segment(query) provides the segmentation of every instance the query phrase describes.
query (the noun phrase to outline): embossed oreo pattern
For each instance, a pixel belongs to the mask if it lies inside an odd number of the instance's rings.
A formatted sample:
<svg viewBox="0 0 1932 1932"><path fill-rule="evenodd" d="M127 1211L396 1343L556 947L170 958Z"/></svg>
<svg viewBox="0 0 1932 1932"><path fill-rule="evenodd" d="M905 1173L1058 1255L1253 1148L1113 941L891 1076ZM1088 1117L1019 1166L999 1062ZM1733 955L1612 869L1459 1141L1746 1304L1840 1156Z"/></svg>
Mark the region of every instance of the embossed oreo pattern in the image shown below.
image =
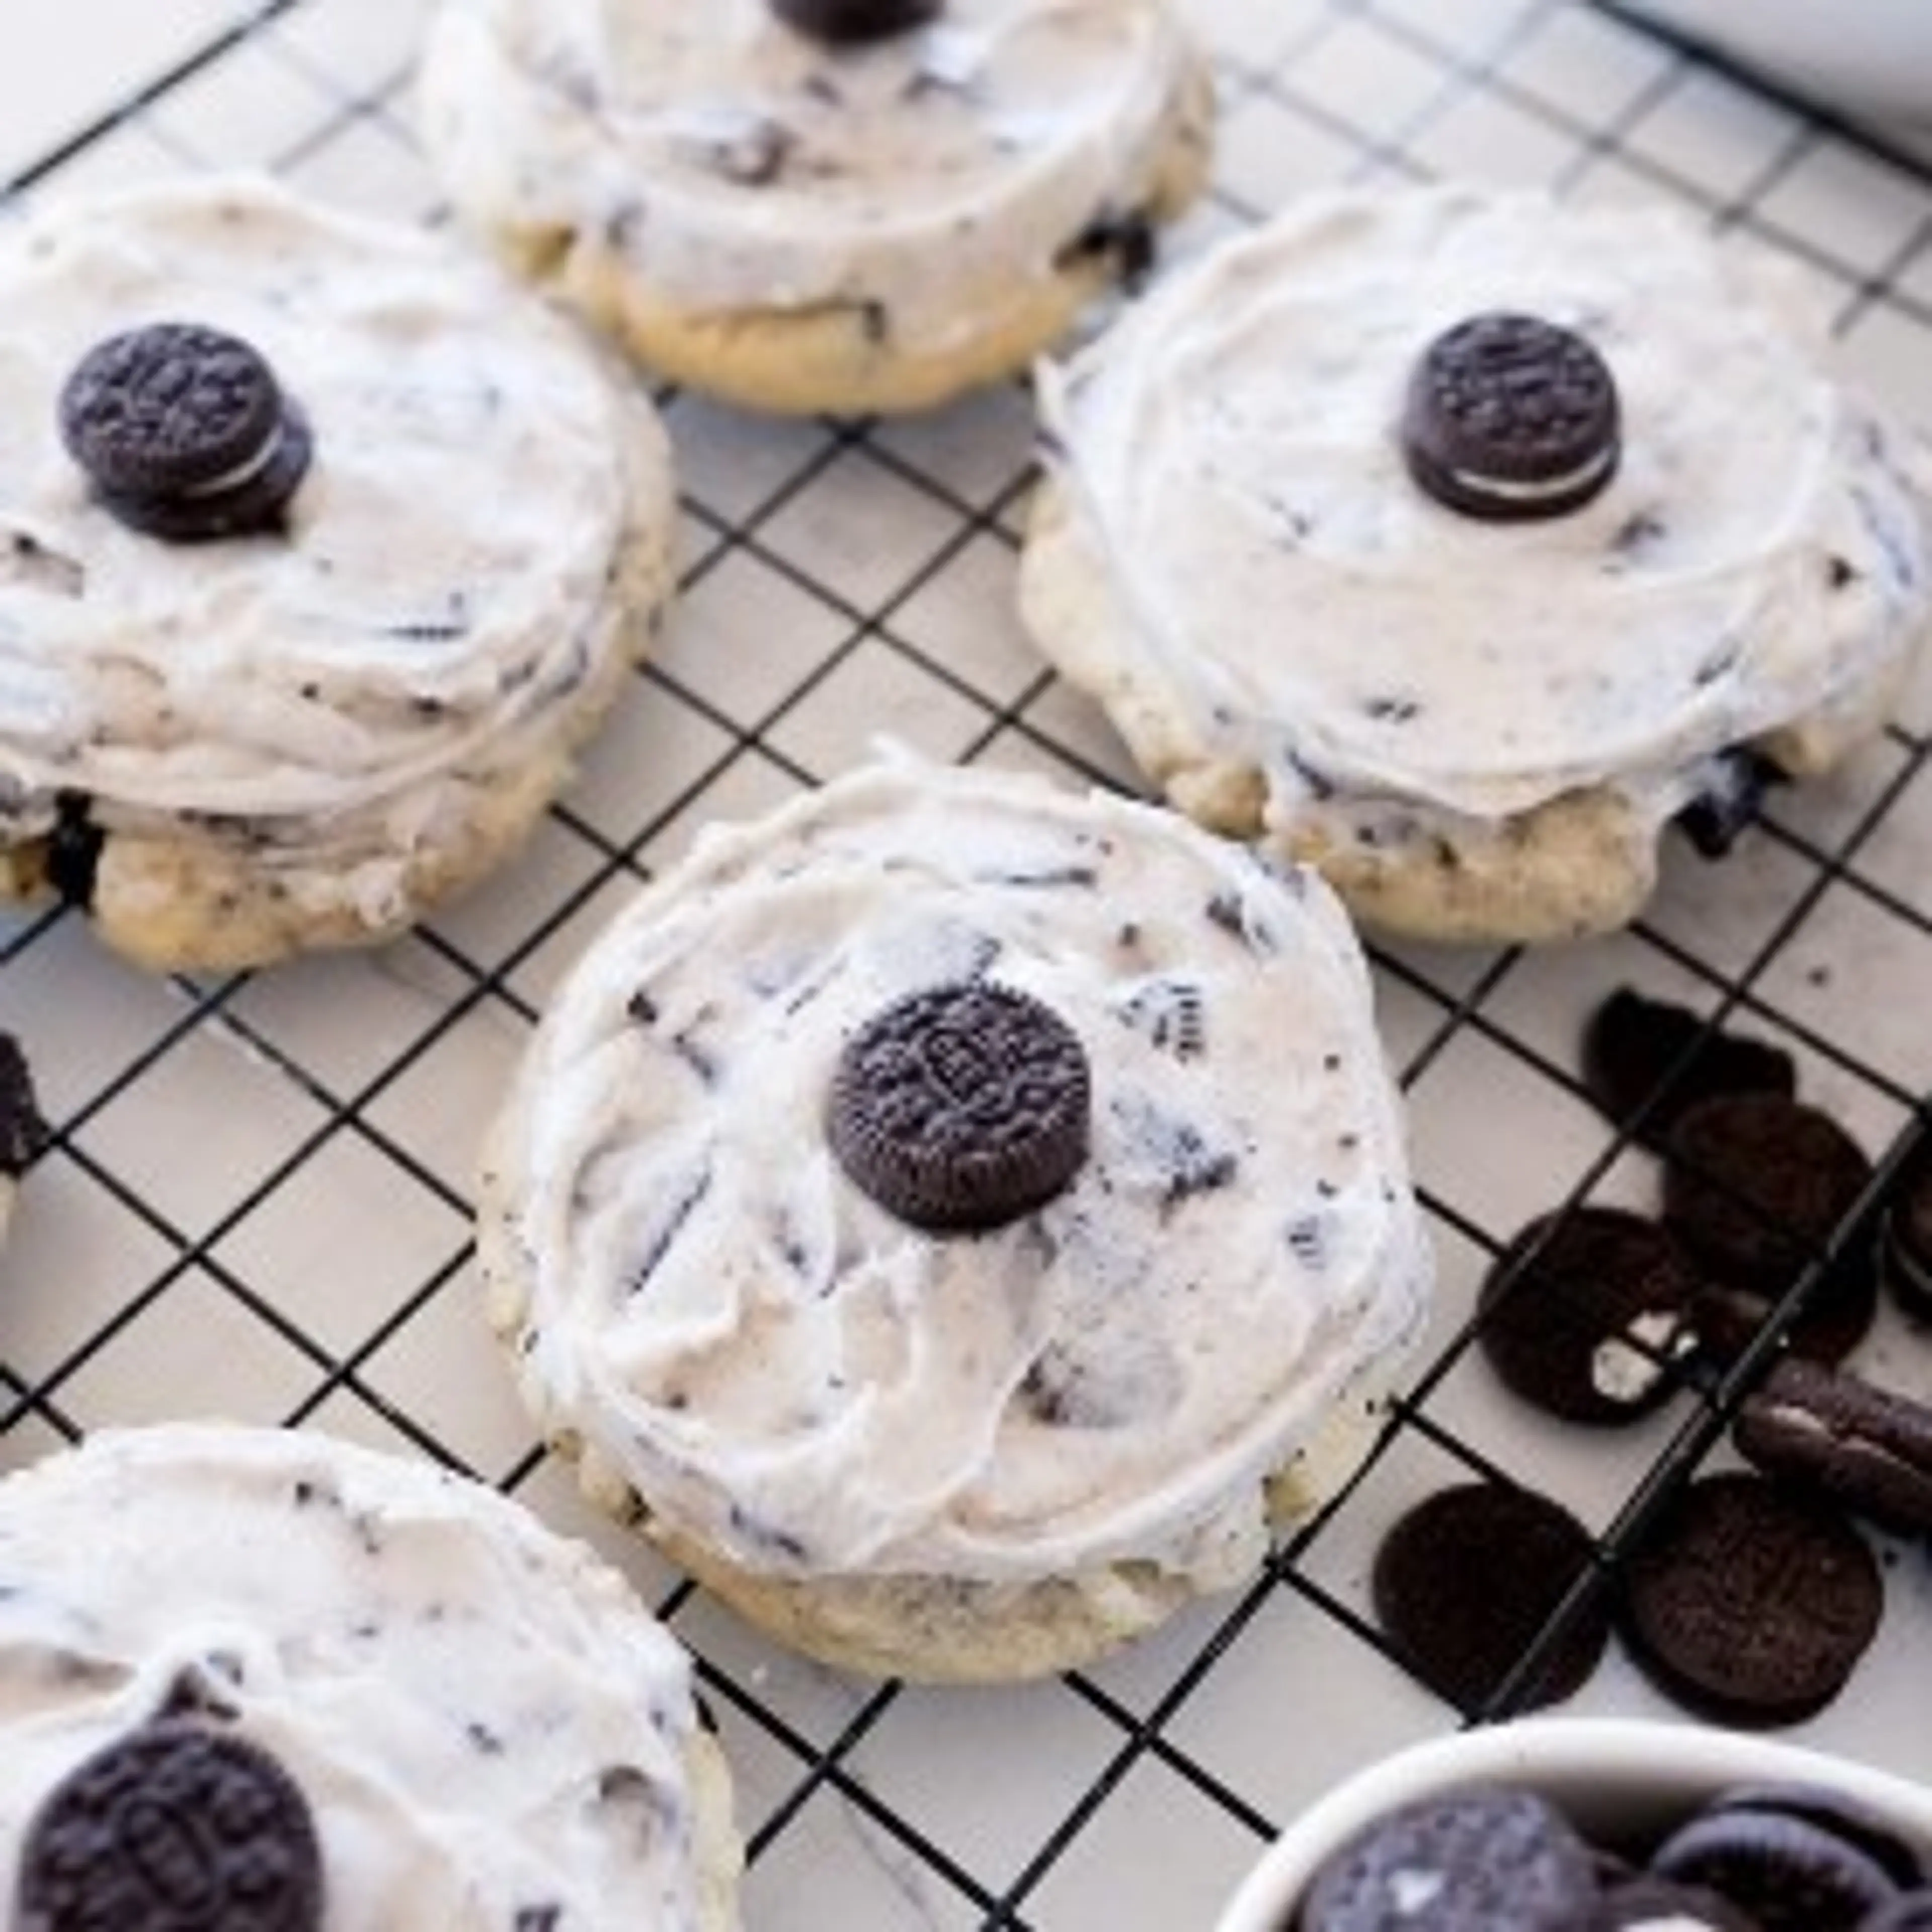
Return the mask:
<svg viewBox="0 0 1932 1932"><path fill-rule="evenodd" d="M1004 986L969 982L909 994L866 1023L843 1054L826 1112L832 1148L855 1181L890 1211L914 1225L935 1229L982 1229L1000 1225L1048 1202L1071 1180L1088 1150L1090 1086L1087 1057L1077 1036L1043 1003Z"/></svg>
<svg viewBox="0 0 1932 1932"><path fill-rule="evenodd" d="M1601 355L1581 335L1532 316L1496 312L1468 318L1433 339L1420 359L1410 386L1403 426L1403 451L1417 482L1445 507L1497 520L1556 516L1580 508L1606 485L1616 470L1619 448L1619 411L1615 381Z"/></svg>
<svg viewBox="0 0 1932 1932"><path fill-rule="evenodd" d="M321 1922L324 1876L314 1822L306 1800L285 1770L262 1749L243 1738L189 1723L164 1720L129 1735L87 1759L50 1795L30 1825L22 1849L17 1922L33 1932L312 1932Z"/></svg>

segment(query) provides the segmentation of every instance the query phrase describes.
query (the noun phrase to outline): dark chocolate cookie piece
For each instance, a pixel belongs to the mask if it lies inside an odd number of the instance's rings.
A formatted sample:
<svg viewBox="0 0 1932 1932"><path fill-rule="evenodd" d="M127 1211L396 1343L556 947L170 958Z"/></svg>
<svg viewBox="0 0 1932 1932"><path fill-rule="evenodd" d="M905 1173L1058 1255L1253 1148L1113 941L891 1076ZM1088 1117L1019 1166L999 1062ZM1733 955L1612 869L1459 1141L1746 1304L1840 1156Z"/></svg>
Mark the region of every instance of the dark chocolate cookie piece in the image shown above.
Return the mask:
<svg viewBox="0 0 1932 1932"><path fill-rule="evenodd" d="M1744 830L1757 819L1767 793L1788 778L1782 767L1748 748L1735 748L1711 760L1702 790L1676 814L1676 823L1697 853L1708 860L1726 856Z"/></svg>
<svg viewBox="0 0 1932 1932"><path fill-rule="evenodd" d="M194 542L272 529L308 466L313 446L305 418L289 402L266 359L247 341L198 323L160 322L116 334L90 350L66 381L58 404L62 437L104 506L130 527L175 542Z"/></svg>
<svg viewBox="0 0 1932 1932"><path fill-rule="evenodd" d="M0 1177L17 1178L29 1167L48 1142L50 1130L39 1111L30 1070L24 1052L14 1036L0 1031Z"/></svg>
<svg viewBox="0 0 1932 1932"><path fill-rule="evenodd" d="M1402 448L1413 477L1428 494L1448 508L1488 520L1552 518L1579 508L1608 484L1620 457L1619 409L1615 381L1599 352L1581 335L1532 315L1491 312L1467 318L1434 338L1420 358L1410 382L1402 428Z"/></svg>
<svg viewBox="0 0 1932 1932"><path fill-rule="evenodd" d="M237 1736L187 1722L164 1720L127 1736L86 1760L50 1792L28 1826L21 1850L14 1923L32 1932L313 1932L321 1925L323 1882L318 1840L307 1801L285 1770L264 1750Z"/></svg>
<svg viewBox="0 0 1932 1932"><path fill-rule="evenodd" d="M1341 1848L1315 1877L1300 1910L1299 1932L1413 1932L1426 1923L1430 1932L1571 1932L1595 1925L1600 1894L1591 1852L1564 1817L1539 1796L1525 1790L1477 1787L1401 1808L1381 1819ZM1426 1900L1426 1916L1418 1915L1418 1899Z"/></svg>
<svg viewBox="0 0 1932 1932"><path fill-rule="evenodd" d="M1766 1932L1856 1932L1868 1916L1896 1897L1898 1888L1881 1868L1856 1845L1812 1822L1777 1811L1739 1806L1700 1815L1672 1832L1652 1855L1652 1869L1678 1882L1706 1886L1742 1906Z"/></svg>
<svg viewBox="0 0 1932 1932"><path fill-rule="evenodd" d="M827 1110L827 1137L854 1183L902 1220L934 1231L974 1232L997 1227L1046 1203L1066 1186L1086 1160L1090 1137L1090 1083L1087 1054L1077 1035L1042 1002L1011 988L975 980L937 987L903 998L874 1016L848 1042L835 1076Z"/></svg>
<svg viewBox="0 0 1932 1932"><path fill-rule="evenodd" d="M1778 1360L1761 1386L1744 1400L1735 1420L1732 1437L1741 1454L1761 1470L1802 1486L1881 1526L1910 1537L1932 1534L1932 1408L1846 1372L1794 1356Z"/></svg>
<svg viewBox="0 0 1932 1932"><path fill-rule="evenodd" d="M1609 1887L1606 1892L1600 1924L1604 1932L1763 1932L1757 1921L1732 1901L1705 1887L1681 1884L1647 1872Z"/></svg>
<svg viewBox="0 0 1932 1932"><path fill-rule="evenodd" d="M1798 1722L1823 1708L1842 1689L1879 1628L1884 1588L1876 1558L1856 1529L1837 1510L1751 1472L1723 1472L1695 1480L1670 1503L1625 1556L1617 1599L1618 1621L1632 1654L1658 1687L1694 1712L1738 1725L1766 1727Z"/></svg>
<svg viewBox="0 0 1932 1932"><path fill-rule="evenodd" d="M860 44L908 32L932 20L942 10L943 0L770 0L774 14L801 33L833 46Z"/></svg>
<svg viewBox="0 0 1932 1932"><path fill-rule="evenodd" d="M1466 1712L1483 1711L1593 1561L1594 1544L1582 1525L1558 1504L1529 1490L1479 1481L1447 1487L1424 1499L1392 1525L1378 1549L1371 1580L1375 1612L1397 1657L1431 1689ZM1514 1708L1525 1710L1557 1702L1574 1693L1592 1672L1606 1646L1610 1612L1601 1594L1581 1606Z"/></svg>
<svg viewBox="0 0 1932 1932"><path fill-rule="evenodd" d="M1700 1102L1680 1117L1669 1138L1664 1180L1664 1217L1691 1255L1719 1279L1768 1298L1782 1294L1826 1244L1872 1178L1872 1163L1842 1126L1817 1108L1772 1093L1719 1096Z"/></svg>
<svg viewBox="0 0 1932 1932"><path fill-rule="evenodd" d="M1690 1314L1701 1280L1670 1234L1656 1222L1617 1208L1586 1205L1534 1220L1519 1232L1489 1272L1480 1291L1478 1342L1502 1381L1522 1398L1564 1420L1612 1426L1653 1412L1673 1390L1672 1363L1690 1346Z"/></svg>
<svg viewBox="0 0 1932 1932"><path fill-rule="evenodd" d="M1585 1089L1612 1124L1625 1125L1648 1106L1642 1127L1646 1136L1662 1138L1688 1108L1714 1096L1758 1092L1796 1097L1796 1067L1790 1054L1766 1042L1730 1034L1683 1007L1624 988L1612 994L1595 1010L1586 1028L1581 1053Z"/></svg>

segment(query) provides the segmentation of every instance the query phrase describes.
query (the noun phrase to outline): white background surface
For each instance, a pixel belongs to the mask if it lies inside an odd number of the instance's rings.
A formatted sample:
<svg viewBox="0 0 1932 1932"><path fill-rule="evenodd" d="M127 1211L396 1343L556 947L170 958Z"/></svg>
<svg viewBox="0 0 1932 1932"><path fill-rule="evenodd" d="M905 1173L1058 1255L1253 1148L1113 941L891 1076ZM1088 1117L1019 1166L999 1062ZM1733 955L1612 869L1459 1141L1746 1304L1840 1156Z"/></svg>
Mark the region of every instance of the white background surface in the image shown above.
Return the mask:
<svg viewBox="0 0 1932 1932"><path fill-rule="evenodd" d="M1378 949L1384 1034L1406 1084L1443 1279L1442 1306L1411 1424L1283 1574L1075 1679L1001 1691L935 1693L850 1682L777 1654L586 1512L535 1444L473 1304L466 1216L476 1135L544 992L594 924L708 818L752 812L853 762L881 727L931 753L1131 781L1108 731L1036 664L1010 613L1010 574L1026 489L1030 414L1018 388L927 419L888 426L766 423L668 395L686 495L686 594L668 640L522 862L428 930L386 950L203 985L145 980L94 947L77 917L0 916L0 1024L27 1040L60 1140L34 1174L0 1276L1 1456L18 1463L80 1429L206 1412L310 1425L458 1462L610 1550L700 1654L739 1777L751 1932L1017 1924L1065 1932L1172 1932L1205 1924L1270 1828L1376 1753L1460 1721L1384 1658L1364 1622L1366 1564L1394 1511L1481 1458L1552 1492L1605 1531L1690 1409L1607 1440L1537 1422L1452 1346L1489 1256L1523 1220L1579 1189L1646 1202L1652 1177L1612 1141L1575 1088L1578 1030L1597 999L1624 982L1708 1009L1736 994L1740 1024L1796 1052L1804 1090L1880 1153L1932 1083L1931 681L1922 678L1892 731L1830 783L1774 798L1768 823L1718 868L1674 849L1658 901L1631 934L1545 954ZM1789 262L1832 320L1845 369L1932 419L1932 184L1668 47L1560 0L1197 0L1222 85L1218 192L1180 238L1190 250L1317 183L1449 173L1548 184L1580 200L1659 194L1687 203L1732 246ZM298 0L262 10L209 0L14 0L0 86L0 173L40 198L229 164L270 166L318 194L406 218L434 218L439 200L408 135L416 0ZM1798 1736L1932 1778L1932 1568L1922 1550L1888 1550L1886 1629L1844 1697ZM1932 1396L1932 1340L1889 1324L1862 1358L1870 1371ZM1615 1654L1572 1708L1665 1712Z"/></svg>

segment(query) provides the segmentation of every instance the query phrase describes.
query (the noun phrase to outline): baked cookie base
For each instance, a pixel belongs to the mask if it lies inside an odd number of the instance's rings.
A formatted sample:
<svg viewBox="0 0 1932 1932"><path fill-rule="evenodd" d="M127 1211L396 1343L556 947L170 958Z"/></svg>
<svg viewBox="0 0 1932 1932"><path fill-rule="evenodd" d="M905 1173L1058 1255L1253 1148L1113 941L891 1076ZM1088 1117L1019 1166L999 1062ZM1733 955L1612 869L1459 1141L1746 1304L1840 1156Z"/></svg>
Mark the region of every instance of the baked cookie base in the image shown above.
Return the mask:
<svg viewBox="0 0 1932 1932"><path fill-rule="evenodd" d="M1089 1664L1154 1629L1186 1604L1219 1588L1149 1560L1125 1560L1036 1580L998 1581L909 1574L799 1579L752 1571L657 1516L614 1462L554 1404L548 1390L525 1366L531 1287L530 1259L520 1246L508 1205L512 1192L496 1153L501 1125L485 1155L478 1198L478 1250L488 1318L518 1372L521 1395L550 1448L574 1466L584 1495L603 1513L641 1535L668 1558L776 1642L835 1668L866 1676L954 1684L1012 1682L1048 1676ZM1358 1386L1332 1408L1319 1437L1262 1484L1264 1518L1274 1531L1300 1522L1346 1486L1367 1455L1382 1424L1382 1394Z"/></svg>
<svg viewBox="0 0 1932 1932"><path fill-rule="evenodd" d="M628 674L646 654L675 586L675 500L668 448L654 422L640 417L630 426L629 512L586 644L586 674L544 718L524 725L511 761L454 770L426 782L434 805L418 815L424 829L400 849L387 830L394 798L332 821L220 821L154 813L124 817L102 800L98 828L101 840L86 911L101 940L133 964L156 971L226 972L261 966L304 951L373 944L395 936L507 861L574 773L575 752L601 722ZM44 904L58 897L49 878L46 839L0 847L0 900ZM484 756L502 759L504 748L484 745Z"/></svg>
<svg viewBox="0 0 1932 1932"><path fill-rule="evenodd" d="M1140 768L1176 808L1217 833L1262 843L1286 859L1317 867L1362 924L1391 935L1448 943L1546 943L1616 930L1635 918L1654 890L1666 813L1644 808L1613 784L1581 788L1501 820L1480 820L1426 808L1426 822L1400 842L1340 841L1321 822L1276 813L1262 770L1216 751L1196 728L1183 695L1137 670L1126 642L1132 627L1064 489L1048 478L1036 492L1020 568L1019 600L1027 627L1062 676L1100 705ZM1880 729L1898 700L1911 662L1909 653L1880 664L1864 682L1806 717L1749 747L1791 777L1817 776Z"/></svg>
<svg viewBox="0 0 1932 1932"><path fill-rule="evenodd" d="M777 414L890 415L924 410L1024 370L1038 356L1065 337L1088 307L1124 279L1118 250L1072 250L1046 276L992 290L942 342L926 345L896 338L884 305L860 298L801 307L777 305L710 310L667 301L600 227L537 229L506 220L488 207L468 207L467 215L517 272L560 298L656 375L741 406ZM1175 88L1154 159L1138 178L1120 184L1118 202L1157 226L1177 218L1205 188L1214 117L1213 81L1204 62L1193 56ZM462 206L462 183L452 184Z"/></svg>

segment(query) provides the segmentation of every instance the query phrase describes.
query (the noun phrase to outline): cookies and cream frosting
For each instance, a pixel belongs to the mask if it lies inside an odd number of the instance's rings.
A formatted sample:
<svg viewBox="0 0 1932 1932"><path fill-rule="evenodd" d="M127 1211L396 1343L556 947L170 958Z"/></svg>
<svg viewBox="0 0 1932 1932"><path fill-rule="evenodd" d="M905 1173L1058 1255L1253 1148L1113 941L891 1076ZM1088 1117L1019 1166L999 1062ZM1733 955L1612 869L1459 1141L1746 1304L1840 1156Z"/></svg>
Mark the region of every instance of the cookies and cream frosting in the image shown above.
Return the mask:
<svg viewBox="0 0 1932 1932"><path fill-rule="evenodd" d="M750 1570L783 1576L920 1575L1024 1582L1138 1558L1215 1586L1252 1567L1266 1537L1262 1486L1344 1416L1360 1425L1387 1394L1424 1308L1431 1270L1360 953L1337 902L1312 873L1282 871L1158 809L1015 777L888 763L843 778L753 825L710 830L586 952L540 1024L485 1162L482 1262L506 1309L525 1390L548 1427L628 1483L653 1519ZM978 979L1042 1001L1082 1042L1091 1068L1088 1159L1057 1198L990 1233L935 1237L899 1222L850 1180L826 1143L827 1094L844 1044L882 1008L912 992Z"/></svg>
<svg viewBox="0 0 1932 1932"><path fill-rule="evenodd" d="M0 1893L12 1897L23 1831L52 1789L74 1766L163 1714L205 1720L267 1750L296 1782L315 1820L324 1868L324 1932L414 1927L476 1932L541 1926L693 1932L700 1925L700 1836L686 1762L698 1721L686 1654L601 1558L546 1532L515 1504L424 1465L295 1432L184 1425L104 1432L0 1484Z"/></svg>
<svg viewBox="0 0 1932 1932"><path fill-rule="evenodd" d="M1042 376L1046 460L1066 519L1106 578L1112 619L1104 640L1041 634L1106 700L1128 693L1168 764L1213 763L1261 774L1270 826L1331 826L1334 841L1507 819L1567 794L1608 786L1654 827L1712 782L1712 761L1732 746L1762 743L1787 770L1816 770L1872 722L1873 693L1895 692L1932 607L1923 458L1832 381L1778 302L1679 214L1660 208L1558 207L1538 194L1434 188L1316 196L1172 278L1089 351ZM1544 522L1490 523L1441 507L1406 474L1398 427L1411 371L1433 337L1466 316L1498 310L1538 315L1586 338L1610 364L1622 399L1624 449L1615 479L1584 508Z"/></svg>
<svg viewBox="0 0 1932 1932"><path fill-rule="evenodd" d="M764 0L638 6L616 0L445 0L423 58L423 135L458 202L526 236L553 236L560 250L586 232L625 257L662 302L698 314L864 307L882 337L934 352L968 334L987 310L1054 274L1069 251L1105 243L1106 226L1136 212L1118 203L1124 184L1146 179L1197 60L1166 0L951 0L932 23L856 47L832 48L784 22Z"/></svg>
<svg viewBox="0 0 1932 1932"><path fill-rule="evenodd" d="M326 841L334 830L373 816L397 850L464 801L442 782L514 770L569 693L601 672L621 621L608 590L635 524L670 525L668 454L658 428L565 322L487 264L424 232L327 211L260 180L191 183L92 203L52 206L0 235L0 836L13 842L46 831L62 794L82 796L108 826L186 817L250 824L264 840ZM70 370L103 338L147 322L188 320L224 329L260 349L313 430L314 460L286 511L286 534L175 545L128 529L97 501L58 438L56 400Z"/></svg>

